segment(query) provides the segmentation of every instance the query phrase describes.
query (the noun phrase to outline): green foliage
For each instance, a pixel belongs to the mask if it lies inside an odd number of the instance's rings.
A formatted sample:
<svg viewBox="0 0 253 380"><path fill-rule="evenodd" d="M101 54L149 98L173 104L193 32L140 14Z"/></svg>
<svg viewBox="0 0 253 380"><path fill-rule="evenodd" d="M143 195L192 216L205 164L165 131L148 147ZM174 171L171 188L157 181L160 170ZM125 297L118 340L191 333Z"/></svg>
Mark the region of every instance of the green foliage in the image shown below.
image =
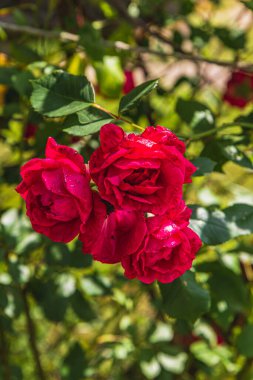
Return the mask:
<svg viewBox="0 0 253 380"><path fill-rule="evenodd" d="M212 172L216 164L217 163L213 161L208 158L204 157L199 157L191 161L196 167L197 169L193 176L203 176Z"/></svg>
<svg viewBox="0 0 253 380"><path fill-rule="evenodd" d="M141 98L146 95L150 93L153 89L157 87L158 83L158 80L152 80L147 82L146 82L136 87L129 93L121 98L119 106L119 114L123 114L130 109L136 106Z"/></svg>
<svg viewBox="0 0 253 380"><path fill-rule="evenodd" d="M46 76L32 82L33 88L33 92L31 98L31 103L35 110L49 117L60 117L72 114L85 108L89 107L90 104L94 102L94 92L91 84L85 77L79 76L75 76L62 72L56 72L51 75Z"/></svg>
<svg viewBox="0 0 253 380"><path fill-rule="evenodd" d="M237 339L236 344L237 350L238 348L239 353L247 357L248 358L252 358L253 356L252 342L253 336L253 325L251 324L249 324L244 327L241 332Z"/></svg>
<svg viewBox="0 0 253 380"><path fill-rule="evenodd" d="M99 88L102 94L110 98L115 98L120 96L123 84L124 84L124 74L120 62L119 58L115 56L104 56L102 61L95 61L94 66L96 72Z"/></svg>
<svg viewBox="0 0 253 380"><path fill-rule="evenodd" d="M85 359L84 352L81 346L77 343L76 342L70 349L68 353L63 362L62 369L62 371L61 369L63 379L70 380L80 380L83 378L86 365Z"/></svg>
<svg viewBox="0 0 253 380"><path fill-rule="evenodd" d="M72 135L77 136L84 136L92 134L100 130L103 125L110 122L114 120L109 114L103 111L96 108L90 107L86 109L76 113L67 117L64 123L64 131Z"/></svg>
<svg viewBox="0 0 253 380"><path fill-rule="evenodd" d="M235 237L249 234L253 232L253 206L245 204L236 204L223 210L209 210L203 207L197 206L191 206L193 212L191 218L191 227L201 238L205 244L214 245L223 243Z"/></svg>
<svg viewBox="0 0 253 380"><path fill-rule="evenodd" d="M198 318L204 313L208 311L210 306L210 298L208 292L197 283L192 272L189 271L174 281L170 284L160 284L160 288L163 299L163 306L166 312L171 316L175 318L184 319L188 321L193 322Z"/></svg>
<svg viewBox="0 0 253 380"><path fill-rule="evenodd" d="M241 0L241 3L245 5L248 9L253 10L253 1L249 0Z"/></svg>
<svg viewBox="0 0 253 380"><path fill-rule="evenodd" d="M194 133L200 132L204 132L214 128L215 124L214 116L210 109L203 104L199 102L195 101L190 101L179 98L176 105L176 111L182 120L188 124L192 128Z"/></svg>

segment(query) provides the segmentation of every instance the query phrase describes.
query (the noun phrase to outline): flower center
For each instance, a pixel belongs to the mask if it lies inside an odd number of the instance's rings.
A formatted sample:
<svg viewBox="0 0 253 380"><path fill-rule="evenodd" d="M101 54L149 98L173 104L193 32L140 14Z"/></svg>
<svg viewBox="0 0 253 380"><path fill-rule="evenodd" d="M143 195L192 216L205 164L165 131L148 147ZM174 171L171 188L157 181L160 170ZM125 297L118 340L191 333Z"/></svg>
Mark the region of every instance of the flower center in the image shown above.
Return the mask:
<svg viewBox="0 0 253 380"><path fill-rule="evenodd" d="M124 182L125 182L132 185L136 185L143 184L146 180L150 180L155 173L156 171L155 169L139 168L140 169L135 169L129 176L125 178Z"/></svg>

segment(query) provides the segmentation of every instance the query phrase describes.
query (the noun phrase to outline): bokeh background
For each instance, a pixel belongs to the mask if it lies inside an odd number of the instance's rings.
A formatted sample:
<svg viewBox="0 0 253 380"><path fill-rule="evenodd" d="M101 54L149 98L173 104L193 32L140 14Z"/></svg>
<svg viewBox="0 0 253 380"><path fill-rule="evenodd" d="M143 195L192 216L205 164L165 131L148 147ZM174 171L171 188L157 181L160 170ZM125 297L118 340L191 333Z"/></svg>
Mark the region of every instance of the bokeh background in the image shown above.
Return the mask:
<svg viewBox="0 0 253 380"><path fill-rule="evenodd" d="M47 136L54 136L57 142L71 146L83 154L87 163L91 153L99 144L98 133L81 139L62 132L63 120L45 118L33 111L29 100L32 89L30 80L49 74L60 68L74 75L86 75L96 88L96 102L112 112L116 112L120 97L142 82L159 77L159 87L127 116L139 125L164 125L186 140L187 156L201 168L185 191L185 198L188 205L198 204L210 213L236 204L238 216L242 209L240 204L253 205L252 135L253 113L253 0L49 0L21 1L1 0L0 5L0 380L127 380L155 379L160 380L253 380L253 236L253 209L240 218L240 227L232 216L228 222L234 231L228 239L217 219L217 214L207 220L205 243L194 262L195 275L204 292L200 294L208 306L198 319L188 314L202 301L188 295L184 298L176 291L163 289L162 296L158 285L145 285L136 280L126 280L119 265L103 265L82 254L80 244L76 240L66 245L55 243L33 231L25 212L25 207L15 188L20 181L19 169L24 162L33 157L43 157ZM165 311L176 302L180 318ZM196 215L195 228L203 231Z"/></svg>

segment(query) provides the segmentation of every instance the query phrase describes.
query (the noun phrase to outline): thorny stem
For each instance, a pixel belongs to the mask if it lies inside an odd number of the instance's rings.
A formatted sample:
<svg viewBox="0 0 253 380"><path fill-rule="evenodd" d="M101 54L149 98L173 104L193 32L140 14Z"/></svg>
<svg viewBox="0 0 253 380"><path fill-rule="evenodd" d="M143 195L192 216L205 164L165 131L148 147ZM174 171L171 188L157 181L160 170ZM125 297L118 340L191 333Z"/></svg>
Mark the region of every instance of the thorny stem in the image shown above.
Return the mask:
<svg viewBox="0 0 253 380"><path fill-rule="evenodd" d="M23 299L24 305L24 310L26 318L28 334L29 334L29 340L31 349L34 359L36 366L38 377L39 380L46 380L46 377L44 373L40 359L40 356L36 342L36 335L35 326L31 316L26 290L24 289L20 291Z"/></svg>
<svg viewBox="0 0 253 380"><path fill-rule="evenodd" d="M115 119L117 120L121 120L128 124L129 124L135 128L143 131L144 129L144 128L126 119L120 115L117 115L107 110L99 105L95 103L93 103L92 106L105 112L111 116Z"/></svg>

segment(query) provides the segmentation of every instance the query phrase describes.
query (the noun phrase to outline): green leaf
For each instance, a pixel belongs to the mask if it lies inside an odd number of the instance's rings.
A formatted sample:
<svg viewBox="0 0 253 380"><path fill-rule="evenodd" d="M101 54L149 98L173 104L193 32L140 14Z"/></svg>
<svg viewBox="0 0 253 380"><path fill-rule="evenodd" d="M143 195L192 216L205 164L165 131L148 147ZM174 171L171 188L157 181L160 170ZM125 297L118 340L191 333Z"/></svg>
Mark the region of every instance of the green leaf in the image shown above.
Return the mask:
<svg viewBox="0 0 253 380"><path fill-rule="evenodd" d="M218 304L224 300L226 304L223 311L229 310L233 312L233 313L245 311L249 306L249 294L248 289L245 284L241 276L238 275L230 269L220 262L210 262L197 265L198 272L203 272L211 274L207 282L211 293L212 301L212 308L220 318L221 311L217 309Z"/></svg>
<svg viewBox="0 0 253 380"><path fill-rule="evenodd" d="M4 309L8 304L8 298L6 292L6 288L4 286L0 285L0 309Z"/></svg>
<svg viewBox="0 0 253 380"><path fill-rule="evenodd" d="M208 107L201 103L196 101L181 99L183 98L179 98L176 105L176 111L182 120L192 128L196 133L203 132L207 131L215 127L215 120L214 116L212 112Z"/></svg>
<svg viewBox="0 0 253 380"><path fill-rule="evenodd" d="M194 274L189 271L183 275L170 284L159 284L163 300L163 306L166 312L171 316L175 318L179 318L193 322L198 318L204 313L208 311L210 306L210 297L208 291L204 289L196 282Z"/></svg>
<svg viewBox="0 0 253 380"><path fill-rule="evenodd" d="M66 357L65 358L61 367L61 375L64 380L80 380L84 378L84 372L87 366L86 360L85 353L79 343L75 343L70 349Z"/></svg>
<svg viewBox="0 0 253 380"><path fill-rule="evenodd" d="M105 124L109 123L114 119L110 115L105 112L94 107L90 107L81 111L76 114L68 116L65 121L63 127L64 127L64 131L70 134L77 136L84 136L89 135L96 132L100 130L101 127Z"/></svg>
<svg viewBox="0 0 253 380"><path fill-rule="evenodd" d="M251 0L240 0L242 4L243 4L249 9L253 11L253 1Z"/></svg>
<svg viewBox="0 0 253 380"><path fill-rule="evenodd" d="M76 76L63 72L56 72L50 75L45 76L37 80L32 81L33 91L31 98L31 102L34 109L38 112L49 117L59 117L69 115L86 108L90 106L90 104L94 102L94 91L90 82L83 76Z"/></svg>
<svg viewBox="0 0 253 380"><path fill-rule="evenodd" d="M240 354L241 354L248 358L252 358L253 356L253 344L252 346L253 338L253 324L249 324L246 326L244 326L239 336L238 337L236 342L236 346Z"/></svg>
<svg viewBox="0 0 253 380"><path fill-rule="evenodd" d="M147 361L141 361L140 363L140 367L142 372L146 379L152 379L157 378L161 371L161 367L156 357L154 356L151 360Z"/></svg>
<svg viewBox="0 0 253 380"><path fill-rule="evenodd" d="M141 98L149 94L152 90L156 88L158 84L158 80L157 79L155 80L151 80L144 83L136 87L126 95L121 98L119 108L119 112L120 114L124 113L137 105Z"/></svg>
<svg viewBox="0 0 253 380"><path fill-rule="evenodd" d="M206 30L203 28L195 27L192 25L190 25L191 37L191 39L194 45L199 48L203 48L208 42L210 39L211 35L209 30L207 28Z"/></svg>
<svg viewBox="0 0 253 380"><path fill-rule="evenodd" d="M119 57L115 56L104 56L103 60L101 61L94 62L94 67L96 71L97 77L98 82L99 92L107 97L112 98L117 98L120 96L125 79L121 64Z"/></svg>
<svg viewBox="0 0 253 380"><path fill-rule="evenodd" d="M95 29L90 23L86 22L85 23L80 32L80 44L84 46L86 52L89 57L96 61L98 61L102 60L104 55L105 55L105 47L104 42L100 33L99 30Z"/></svg>
<svg viewBox="0 0 253 380"><path fill-rule="evenodd" d="M197 171L192 175L196 177L199 176L203 176L212 172L216 164L217 163L213 161L208 158L204 157L199 157L190 161L197 167Z"/></svg>
<svg viewBox="0 0 253 380"><path fill-rule="evenodd" d="M222 147L223 153L224 156L229 160L243 167L246 167L252 169L253 167L252 163L249 158L245 155L245 153L240 150L234 145L228 145Z"/></svg>
<svg viewBox="0 0 253 380"><path fill-rule="evenodd" d="M31 95L32 89L31 81L34 77L31 72L27 71L24 71L13 75L11 79L12 81L13 86L18 93L22 96L26 96L28 97Z"/></svg>
<svg viewBox="0 0 253 380"><path fill-rule="evenodd" d="M11 86L13 84L12 80L12 77L21 73L21 71L14 67L0 67L0 84L7 85L7 86Z"/></svg>
<svg viewBox="0 0 253 380"><path fill-rule="evenodd" d="M77 241L72 251L69 256L69 265L70 267L79 268L86 268L91 266L92 264L92 256L88 254L84 254L82 250L82 246L81 242L77 240Z"/></svg>
<svg viewBox="0 0 253 380"><path fill-rule="evenodd" d="M77 290L71 298L71 304L74 311L79 318L84 321L90 321L95 320L96 316L90 304L83 296L81 292Z"/></svg>
<svg viewBox="0 0 253 380"><path fill-rule="evenodd" d="M227 161L231 161L243 167L252 168L252 164L248 157L240 150L237 146L229 144L227 142L220 140L215 140L217 141L212 141L206 145L200 155L210 158L212 160L218 162L214 169L217 171L222 171L222 167Z"/></svg>
<svg viewBox="0 0 253 380"><path fill-rule="evenodd" d="M206 208L198 206L191 206L192 211L190 226L200 237L202 241L209 245L214 245L223 243L238 236L247 235L253 232L253 206L245 204L236 204L224 210L209 210Z"/></svg>
<svg viewBox="0 0 253 380"><path fill-rule="evenodd" d="M246 36L245 31L234 28L230 29L224 28L215 28L214 31L215 35L224 43L224 45L232 49L243 49L246 43Z"/></svg>
<svg viewBox="0 0 253 380"><path fill-rule="evenodd" d="M46 282L36 280L35 279L31 285L31 291L36 300L42 309L44 313L46 318L54 322L59 322L64 320L65 315L68 305L68 297L62 296L62 289L55 283L51 279Z"/></svg>

